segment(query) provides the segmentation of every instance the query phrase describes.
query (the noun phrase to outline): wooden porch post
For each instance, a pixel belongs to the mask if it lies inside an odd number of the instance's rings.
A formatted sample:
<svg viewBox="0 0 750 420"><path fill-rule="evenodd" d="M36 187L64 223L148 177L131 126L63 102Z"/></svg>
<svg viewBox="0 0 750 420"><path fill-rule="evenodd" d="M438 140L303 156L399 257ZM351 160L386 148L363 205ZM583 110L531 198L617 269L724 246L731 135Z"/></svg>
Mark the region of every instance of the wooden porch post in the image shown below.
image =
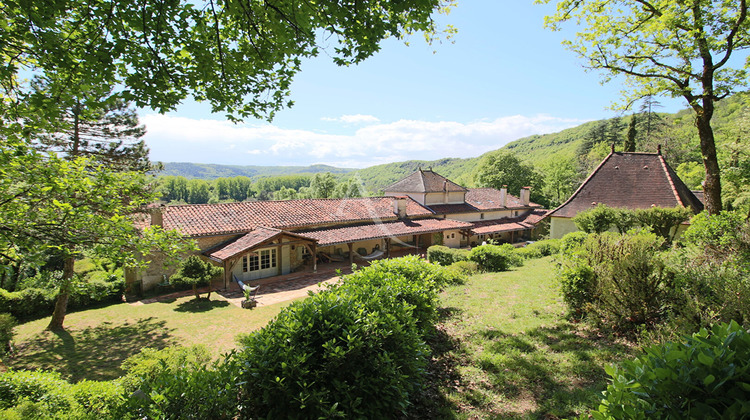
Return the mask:
<svg viewBox="0 0 750 420"><path fill-rule="evenodd" d="M390 237L385 239L386 249L386 258L391 258L391 239Z"/></svg>
<svg viewBox="0 0 750 420"><path fill-rule="evenodd" d="M353 264L354 260L353 249L353 243L347 243L347 244L349 251L349 260L350 264Z"/></svg>
<svg viewBox="0 0 750 420"><path fill-rule="evenodd" d="M317 243L313 243L312 246L313 269L313 273L317 273Z"/></svg>
<svg viewBox="0 0 750 420"><path fill-rule="evenodd" d="M228 259L223 261L224 275L224 290L227 290L228 288L229 279L231 275L230 268L229 260Z"/></svg>
<svg viewBox="0 0 750 420"><path fill-rule="evenodd" d="M276 248L277 254L277 261L276 259L277 267L277 275L281 275L282 273L282 248L281 239L279 239L279 246L278 244Z"/></svg>

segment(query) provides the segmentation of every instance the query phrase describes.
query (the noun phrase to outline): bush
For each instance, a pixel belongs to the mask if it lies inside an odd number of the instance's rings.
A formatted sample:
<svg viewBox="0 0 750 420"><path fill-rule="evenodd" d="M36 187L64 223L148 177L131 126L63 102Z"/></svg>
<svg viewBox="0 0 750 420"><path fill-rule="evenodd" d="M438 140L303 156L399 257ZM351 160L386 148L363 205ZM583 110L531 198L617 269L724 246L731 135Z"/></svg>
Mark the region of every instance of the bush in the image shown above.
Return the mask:
<svg viewBox="0 0 750 420"><path fill-rule="evenodd" d="M55 372L31 371L9 371L0 373L0 409L7 409L20 404L25 401L33 403L43 403L44 411L52 413L61 413L68 412L77 406L71 394L71 385L66 381L62 379L59 373Z"/></svg>
<svg viewBox="0 0 750 420"><path fill-rule="evenodd" d="M6 354L10 349L10 344L13 338L14 334L13 330L16 325L16 320L12 315L5 313L0 313L0 356Z"/></svg>
<svg viewBox="0 0 750 420"><path fill-rule="evenodd" d="M18 319L26 319L50 315L53 309L57 293L56 289L43 289L29 288L14 292L9 292L0 288L0 306Z"/></svg>
<svg viewBox="0 0 750 420"><path fill-rule="evenodd" d="M469 255L469 259L477 264L479 269L486 272L495 272L506 271L511 267L523 265L523 258L517 254L515 248L508 243L503 245L483 245L472 249Z"/></svg>
<svg viewBox="0 0 750 420"><path fill-rule="evenodd" d="M433 330L432 322L436 319L437 293L446 282L440 276L450 277L450 271L413 257L394 260L377 262L346 277L341 283L286 308L269 325L257 332L239 339L243 349L236 362L243 368L243 417L264 418L393 418L404 415L412 397L421 387L429 349L423 338Z"/></svg>
<svg viewBox="0 0 750 420"><path fill-rule="evenodd" d="M531 259L554 255L560 252L560 248L561 240L557 239L548 239L531 243L521 248L516 248L516 253L526 259Z"/></svg>
<svg viewBox="0 0 750 420"><path fill-rule="evenodd" d="M131 392L135 391L140 383L151 381L163 372L173 372L181 369L190 370L205 367L211 359L209 351L202 345L189 346L191 347L173 346L158 350L153 348L144 348L138 353L129 357L122 363L121 368L127 373L122 379L126 391Z"/></svg>
<svg viewBox="0 0 750 420"><path fill-rule="evenodd" d="M197 287L210 284L211 280L223 273L223 268L216 266L209 262L202 259L196 255L191 255L182 262L177 272L168 279L170 283L178 286L187 285L191 285L196 299L200 298Z"/></svg>
<svg viewBox="0 0 750 420"><path fill-rule="evenodd" d="M579 263L575 264L567 265L562 266L558 275L561 286L561 291L563 298L571 313L578 317L582 316L591 310L587 307L594 302L596 279L593 269L585 263Z"/></svg>
<svg viewBox="0 0 750 420"><path fill-rule="evenodd" d="M569 233L563 236L560 241L560 252L565 255L571 254L581 247L588 236L588 233L578 231Z"/></svg>
<svg viewBox="0 0 750 420"><path fill-rule="evenodd" d="M673 297L673 286L671 282L671 274L665 268L660 251L664 240L649 232L636 232L622 235L610 231L600 234L589 234L579 247L570 247L562 254L560 262L560 279L563 285L563 294L571 312L579 314L583 311L594 316L603 326L624 332L631 332L643 325L651 327L661 320Z"/></svg>
<svg viewBox="0 0 750 420"><path fill-rule="evenodd" d="M646 349L646 354L631 361L626 361L619 366L605 369L612 379L597 410L589 414L596 419L695 419L718 418L746 418L750 412L750 335L736 322L715 325L710 333L705 329L685 339L683 343L670 342ZM590 418L582 414L581 419Z"/></svg>
<svg viewBox="0 0 750 420"><path fill-rule="evenodd" d="M459 261L450 265L448 268L449 271L456 273L457 276L462 276L464 279L479 272L478 264L472 261ZM466 281L462 281L461 284L465 282Z"/></svg>
<svg viewBox="0 0 750 420"><path fill-rule="evenodd" d="M265 328L241 339L242 351L238 360L243 369L243 418L370 418L374 417L393 418L403 414L408 406L411 395L418 389L421 382L428 349L421 339L412 314L412 307L384 290L375 297L367 294L377 291L370 287L356 294L352 287L345 293L337 293L336 289L324 291L287 307Z"/></svg>
<svg viewBox="0 0 750 420"><path fill-rule="evenodd" d="M433 245L428 248L427 253L427 257L430 262L444 266L448 266L456 262L468 260L469 251L461 249L454 249L439 245Z"/></svg>

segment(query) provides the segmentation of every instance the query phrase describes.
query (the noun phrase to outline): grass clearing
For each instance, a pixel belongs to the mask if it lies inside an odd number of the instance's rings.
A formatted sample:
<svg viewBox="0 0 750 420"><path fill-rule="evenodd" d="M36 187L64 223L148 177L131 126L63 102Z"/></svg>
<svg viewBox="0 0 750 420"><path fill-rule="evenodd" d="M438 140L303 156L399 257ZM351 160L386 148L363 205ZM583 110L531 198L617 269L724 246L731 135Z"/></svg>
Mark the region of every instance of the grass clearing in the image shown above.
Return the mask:
<svg viewBox="0 0 750 420"><path fill-rule="evenodd" d="M434 362L440 378L439 390L444 412L451 411L450 418L482 419L505 418L538 418L553 419L574 416L597 404L600 398L600 392L606 388L605 366L630 356L634 350L631 343L613 340L581 324L566 321L564 305L558 291L551 257L527 261L525 266L507 272L476 275L466 284L447 288L441 295L444 317L440 324Z"/></svg>
<svg viewBox="0 0 750 420"><path fill-rule="evenodd" d="M161 348L172 345L185 345L204 344L217 357L235 347L235 337L240 333L246 333L264 327L288 302L260 307L250 310L242 309L212 295L211 301L201 300L196 302L192 296L168 299L152 303L137 305L124 303L70 313L65 317L65 330L60 332L44 331L51 317L39 319L21 324L16 328L15 344L16 356L6 360L9 367L16 369L35 370L39 369L59 371L66 379L76 382L83 379L96 380L111 380L124 374L120 367L122 361L146 347Z"/></svg>

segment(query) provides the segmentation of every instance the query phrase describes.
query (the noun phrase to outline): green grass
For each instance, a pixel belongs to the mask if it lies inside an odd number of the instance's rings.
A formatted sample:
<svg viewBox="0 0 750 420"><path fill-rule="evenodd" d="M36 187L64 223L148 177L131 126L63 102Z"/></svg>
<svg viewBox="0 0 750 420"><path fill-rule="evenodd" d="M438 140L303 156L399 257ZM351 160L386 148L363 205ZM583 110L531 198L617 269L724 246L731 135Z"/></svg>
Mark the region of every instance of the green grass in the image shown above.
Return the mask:
<svg viewBox="0 0 750 420"><path fill-rule="evenodd" d="M474 275L467 284L448 288L441 296L444 316L433 347L436 353L433 365L439 378L438 393L443 417L458 418L539 418L552 419L574 416L597 404L606 385L605 365L619 361L633 352L632 346L626 342L612 340L582 325L568 322L565 317L565 308L558 291L551 257L527 261L525 266L508 272Z"/></svg>
<svg viewBox="0 0 750 420"><path fill-rule="evenodd" d="M146 347L161 348L172 345L184 345L203 344L217 357L233 348L237 334L253 331L267 324L289 302L246 310L214 297L210 300L195 301L193 296L140 305L124 303L101 308L69 313L65 319L65 331L57 332L45 331L49 317L21 324L15 329L16 335L14 340L17 353L13 358L5 360L10 368L32 370L41 369L58 371L67 379L76 382L83 379L96 380L108 380L121 376L123 372L120 368L122 361Z"/></svg>

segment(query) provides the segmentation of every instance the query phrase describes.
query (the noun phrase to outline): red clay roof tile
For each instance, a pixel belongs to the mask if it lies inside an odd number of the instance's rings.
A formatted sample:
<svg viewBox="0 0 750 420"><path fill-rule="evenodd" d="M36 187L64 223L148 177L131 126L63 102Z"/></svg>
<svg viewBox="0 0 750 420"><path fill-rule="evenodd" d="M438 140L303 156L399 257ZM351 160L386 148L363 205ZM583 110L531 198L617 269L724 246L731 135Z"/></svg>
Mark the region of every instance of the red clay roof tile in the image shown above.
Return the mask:
<svg viewBox="0 0 750 420"><path fill-rule="evenodd" d="M304 236L317 239L320 246L326 246L373 239L439 232L456 229L467 229L471 227L470 223L463 222L447 219L429 219L403 220L381 223L373 223L327 229L308 230L296 232Z"/></svg>

